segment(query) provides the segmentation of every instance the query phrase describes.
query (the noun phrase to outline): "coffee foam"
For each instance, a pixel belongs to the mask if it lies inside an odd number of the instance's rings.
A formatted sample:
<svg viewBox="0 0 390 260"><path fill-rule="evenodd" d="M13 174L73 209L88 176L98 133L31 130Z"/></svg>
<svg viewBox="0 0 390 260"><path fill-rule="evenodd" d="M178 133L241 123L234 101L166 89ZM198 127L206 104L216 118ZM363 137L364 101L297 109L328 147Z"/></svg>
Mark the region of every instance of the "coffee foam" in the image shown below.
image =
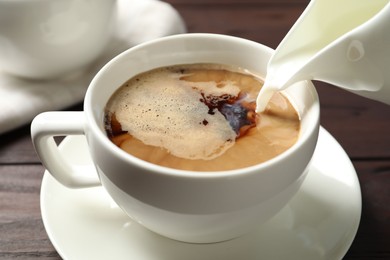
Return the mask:
<svg viewBox="0 0 390 260"><path fill-rule="evenodd" d="M198 159L209 160L217 157L234 145L236 134L224 116L217 109L210 115L208 106L200 101L202 97L201 92L205 95L219 95L223 92L236 97L241 90L231 82L227 82L222 86L218 86L214 81L193 83L189 81L180 80L183 74L163 68L132 79L116 93L107 106L109 113L115 113L116 119L120 122L122 129L145 144L165 148L172 154L178 157L189 159Z"/></svg>

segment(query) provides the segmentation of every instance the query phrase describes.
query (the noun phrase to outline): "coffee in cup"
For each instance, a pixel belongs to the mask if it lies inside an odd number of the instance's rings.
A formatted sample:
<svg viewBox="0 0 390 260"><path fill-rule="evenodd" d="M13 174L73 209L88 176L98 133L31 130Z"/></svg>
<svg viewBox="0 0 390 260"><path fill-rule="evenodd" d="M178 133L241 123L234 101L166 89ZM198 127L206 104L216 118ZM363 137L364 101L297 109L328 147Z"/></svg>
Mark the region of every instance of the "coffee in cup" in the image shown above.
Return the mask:
<svg viewBox="0 0 390 260"><path fill-rule="evenodd" d="M286 97L280 93L276 93L265 112L259 115L255 113L255 101L263 82L261 78L243 69L221 64L184 64L159 68L136 75L121 86L114 94L106 106L105 121L105 129L111 141L128 153L141 159L158 165L176 169L196 171L221 171L237 169L253 166L273 158L286 150L294 144L298 137L300 125L298 113Z"/></svg>
<svg viewBox="0 0 390 260"><path fill-rule="evenodd" d="M182 68L182 64L206 64L207 72L213 67L208 64L227 64L234 73L252 74L264 76L273 50L261 44L240 38L223 35L207 34L185 34L162 38L135 46L114 58L99 71L90 84L84 100L84 111L75 112L67 111L42 113L35 118L31 127L33 143L43 164L54 178L64 185L71 188L82 188L100 185L128 216L150 230L163 236L182 241L198 243L206 243L222 241L237 237L248 232L274 215L283 208L299 189L308 171L319 133L319 100L314 86L308 81L303 81L293 85L284 91L280 99L287 98L299 116L299 133L291 147L278 155L264 162L251 166L230 170L204 171L184 170L161 166L131 155L116 146L107 136L105 118L110 97L115 97L119 88L127 81L145 73L155 74L161 68L180 68L192 70L191 66ZM85 135L88 145L88 154L92 162L86 166L68 162L61 152L53 137L58 135ZM202 106L205 111L195 125L203 128L212 124L209 113L219 114L219 110L213 106L206 106L212 101L206 100L206 96L201 100L190 101ZM249 130L237 138L238 128L227 129L236 139L234 145L226 150L224 154L245 140L256 127L249 124ZM267 132L265 116L261 114L256 125L264 124L261 132ZM262 153L261 148L248 144L256 155ZM157 91L141 92L152 97ZM222 122L226 125L230 125L221 113ZM121 122L124 131L128 131L126 123ZM188 84L196 80L187 78ZM218 73L227 69L217 68ZM152 116L148 121L157 120Z"/></svg>

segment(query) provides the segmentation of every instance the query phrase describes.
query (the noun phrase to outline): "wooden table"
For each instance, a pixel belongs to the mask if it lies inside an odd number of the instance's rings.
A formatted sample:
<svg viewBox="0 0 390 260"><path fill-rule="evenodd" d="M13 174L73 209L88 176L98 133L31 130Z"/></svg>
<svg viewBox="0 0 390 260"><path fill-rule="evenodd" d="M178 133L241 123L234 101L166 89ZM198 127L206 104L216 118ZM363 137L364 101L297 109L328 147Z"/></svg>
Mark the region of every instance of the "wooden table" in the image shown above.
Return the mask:
<svg viewBox="0 0 390 260"><path fill-rule="evenodd" d="M363 205L361 221L357 236L344 259L390 259L390 106L386 105L357 96L327 84L315 82L321 101L321 124L338 140L350 157L356 169L361 186ZM29 126L27 125L21 128L0 136L0 259L60 259L48 238L42 223L39 201L40 187L44 169L40 163L31 144ZM246 38L275 48L304 9L308 2L307 0L168 0L181 13L188 27L188 32L205 32L226 34ZM82 109L81 104L70 109L78 110Z"/></svg>

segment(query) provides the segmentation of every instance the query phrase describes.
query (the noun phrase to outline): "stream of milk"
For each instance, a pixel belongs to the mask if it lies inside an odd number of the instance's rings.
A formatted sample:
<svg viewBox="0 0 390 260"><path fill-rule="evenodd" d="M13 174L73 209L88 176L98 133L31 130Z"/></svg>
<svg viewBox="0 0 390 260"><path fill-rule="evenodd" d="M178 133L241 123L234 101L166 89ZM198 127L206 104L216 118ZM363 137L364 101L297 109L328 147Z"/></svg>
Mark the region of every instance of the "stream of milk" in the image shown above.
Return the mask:
<svg viewBox="0 0 390 260"><path fill-rule="evenodd" d="M257 112L262 112L275 91L283 90L292 84L302 80L309 80L316 79L312 76L316 71L315 67L307 69L302 73L301 68L305 66L308 62L315 58L316 54L335 40L367 21L380 11L390 0L312 0L301 16L283 40L276 50L268 65L267 72L264 85L257 98ZM352 52L350 55L359 55Z"/></svg>

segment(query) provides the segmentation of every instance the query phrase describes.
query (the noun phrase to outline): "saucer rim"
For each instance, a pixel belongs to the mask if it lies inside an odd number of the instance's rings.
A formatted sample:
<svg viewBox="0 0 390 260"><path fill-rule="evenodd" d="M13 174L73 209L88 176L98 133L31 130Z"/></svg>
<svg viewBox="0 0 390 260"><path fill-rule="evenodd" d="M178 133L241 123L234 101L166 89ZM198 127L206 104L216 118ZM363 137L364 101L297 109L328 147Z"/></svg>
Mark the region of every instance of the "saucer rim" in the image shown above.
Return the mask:
<svg viewBox="0 0 390 260"><path fill-rule="evenodd" d="M358 231L360 223L362 211L362 202L361 189L357 174L355 169L353 165L345 151L342 147L337 141L327 130L320 126L320 130L319 135L328 135L332 140L337 147L339 149L343 152L348 159L348 162L350 165L351 174L353 174L354 180L354 189L357 194L355 203L357 208L355 217L355 221L351 223L348 234L343 240L344 245L339 248L337 253L333 252L333 256L337 256L337 259L342 259L348 251L354 240ZM64 247L60 245L59 241L56 238L55 232L51 227L50 221L47 213L48 207L45 199L47 194L47 189L49 188L50 182L49 178L51 177L50 173L45 169L41 185L40 199L41 215L45 230L48 236L50 241L55 249L62 259L70 259L68 253L64 252ZM66 146L71 144L74 139L75 138L71 136L67 136L59 145L60 151Z"/></svg>

